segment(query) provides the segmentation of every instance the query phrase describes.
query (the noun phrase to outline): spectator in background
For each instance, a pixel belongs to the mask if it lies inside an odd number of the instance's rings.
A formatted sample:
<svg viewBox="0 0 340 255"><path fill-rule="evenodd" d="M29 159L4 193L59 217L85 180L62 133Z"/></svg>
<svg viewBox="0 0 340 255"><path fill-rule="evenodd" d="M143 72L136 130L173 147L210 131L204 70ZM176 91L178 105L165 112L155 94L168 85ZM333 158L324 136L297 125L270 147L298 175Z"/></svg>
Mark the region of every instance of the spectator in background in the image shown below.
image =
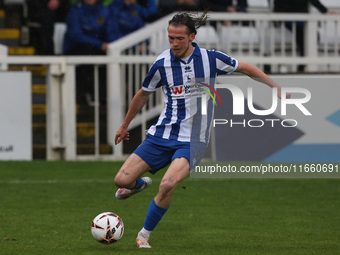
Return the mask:
<svg viewBox="0 0 340 255"><path fill-rule="evenodd" d="M114 2L109 6L111 18L110 21L110 25L112 29L112 40L116 40L141 28L144 27L144 22L140 13L141 7L137 4L137 0L114 0Z"/></svg>
<svg viewBox="0 0 340 255"><path fill-rule="evenodd" d="M165 16L173 12L178 11L198 11L202 10L200 0L160 0L158 4L160 15L161 16Z"/></svg>
<svg viewBox="0 0 340 255"><path fill-rule="evenodd" d="M102 4L105 6L107 6L111 4L114 0L102 0ZM78 3L76 2L79 2L79 0L69 0L70 4L70 5L74 5Z"/></svg>
<svg viewBox="0 0 340 255"><path fill-rule="evenodd" d="M54 44L53 40L54 28L54 22L64 22L69 8L69 0L26 0L28 9L28 21L38 23L38 25L35 29L31 35L32 44L35 48L38 55L54 55ZM36 34L33 33L36 32Z"/></svg>
<svg viewBox="0 0 340 255"><path fill-rule="evenodd" d="M248 5L247 0L229 0L229 1L227 9L228 12L247 12L247 9Z"/></svg>
<svg viewBox="0 0 340 255"><path fill-rule="evenodd" d="M337 12L330 10L329 10L318 0L287 0L283 1L279 0L274 0L274 12L296 13L308 13L309 11L309 5L311 4L315 7L322 13L333 14L337 13Z"/></svg>
<svg viewBox="0 0 340 255"><path fill-rule="evenodd" d="M248 4L247 5L247 0L202 0L202 7L210 11L217 12L246 12ZM236 22L224 21L223 25L230 25L233 23L237 24L239 22ZM245 21L241 23L244 25L248 25L250 23L246 21ZM216 22L211 22L211 23L215 28L216 26Z"/></svg>
<svg viewBox="0 0 340 255"><path fill-rule="evenodd" d="M107 6L111 4L114 0L103 0L101 1L104 6ZM70 4L70 5L74 5L78 3L80 1L78 0L69 0Z"/></svg>
<svg viewBox="0 0 340 255"><path fill-rule="evenodd" d="M279 13L309 13L309 5L311 4L317 8L321 13L330 14L336 14L336 11L329 10L318 0L284 0L286 1L278 0L274 0L274 6L273 11ZM295 37L300 56L305 56L304 41L304 31L305 23L301 21L302 22L296 22L296 33ZM292 22L285 22L285 27L291 31L292 31ZM298 66L298 71L303 72L305 68L304 64Z"/></svg>
<svg viewBox="0 0 340 255"><path fill-rule="evenodd" d="M75 5L71 7L66 20L67 29L65 35L63 49L65 55L105 55L107 48L109 42L113 41L112 32L109 25L109 10L107 7L103 6L100 0L81 0Z"/></svg>
<svg viewBox="0 0 340 255"><path fill-rule="evenodd" d="M157 4L155 0L137 0L138 8L138 9L140 15L144 21L145 22L152 22L159 18L158 8Z"/></svg>
<svg viewBox="0 0 340 255"><path fill-rule="evenodd" d="M67 29L65 35L63 49L64 55L105 55L107 50L108 44L114 40L112 27L109 21L111 19L108 7L104 6L100 0L82 0L77 2L77 4L71 7L66 20ZM81 65L77 67L76 73L77 95L77 103L82 104L86 103L91 106L93 106L94 98L94 92L93 88L94 80L94 72L93 65ZM100 68L99 72L100 80L100 90L105 92L106 78L106 72L105 68ZM103 97L102 100L106 100ZM104 95L104 93L99 94Z"/></svg>
<svg viewBox="0 0 340 255"><path fill-rule="evenodd" d="M220 12L246 12L248 7L247 0L203 0L202 3L204 9L208 9L209 11Z"/></svg>

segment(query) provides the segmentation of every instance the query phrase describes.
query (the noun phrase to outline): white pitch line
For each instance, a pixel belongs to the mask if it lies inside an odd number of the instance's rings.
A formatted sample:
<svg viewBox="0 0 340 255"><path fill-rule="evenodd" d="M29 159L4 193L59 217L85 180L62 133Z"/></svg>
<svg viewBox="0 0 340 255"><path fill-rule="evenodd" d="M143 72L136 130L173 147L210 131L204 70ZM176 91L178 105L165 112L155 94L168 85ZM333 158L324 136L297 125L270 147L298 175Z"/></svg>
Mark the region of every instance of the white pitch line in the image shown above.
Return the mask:
<svg viewBox="0 0 340 255"><path fill-rule="evenodd" d="M111 181L111 179L84 179L60 180L56 179L44 180L20 180L16 179L12 180L0 180L0 184L58 184L56 183L65 184L84 183L113 183L113 177Z"/></svg>

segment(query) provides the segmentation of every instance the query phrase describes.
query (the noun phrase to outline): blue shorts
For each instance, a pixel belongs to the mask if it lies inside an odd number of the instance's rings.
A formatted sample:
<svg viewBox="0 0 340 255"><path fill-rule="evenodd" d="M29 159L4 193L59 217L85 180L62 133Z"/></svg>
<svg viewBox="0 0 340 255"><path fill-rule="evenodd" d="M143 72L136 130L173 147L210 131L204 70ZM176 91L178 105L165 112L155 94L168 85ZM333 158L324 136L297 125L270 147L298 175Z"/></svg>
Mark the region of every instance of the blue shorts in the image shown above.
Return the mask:
<svg viewBox="0 0 340 255"><path fill-rule="evenodd" d="M194 147L193 144L189 142L182 142L171 140L163 139L149 135L134 152L136 154L146 162L151 168L149 172L153 174L170 164L174 159L183 157L187 159L190 163L190 170L194 169L195 166L199 164L204 154L206 147L206 143L195 143Z"/></svg>

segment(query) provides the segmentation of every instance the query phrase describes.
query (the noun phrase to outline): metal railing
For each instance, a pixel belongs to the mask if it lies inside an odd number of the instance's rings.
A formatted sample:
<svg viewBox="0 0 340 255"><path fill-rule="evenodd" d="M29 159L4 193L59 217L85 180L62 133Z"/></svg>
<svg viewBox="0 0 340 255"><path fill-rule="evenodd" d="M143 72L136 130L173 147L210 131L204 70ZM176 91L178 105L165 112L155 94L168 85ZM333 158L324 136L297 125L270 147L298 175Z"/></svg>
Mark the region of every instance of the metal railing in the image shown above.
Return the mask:
<svg viewBox="0 0 340 255"><path fill-rule="evenodd" d="M35 64L46 65L48 69L47 86L47 159L52 160L60 159L73 160L108 159L124 159L122 144L114 145L114 136L116 131L120 126L132 97L138 90L149 68L159 53L168 48L167 31L168 22L171 18L172 14L146 27L110 44L107 56L76 57L70 56L41 57L37 56L7 56L7 47L0 45L0 70L7 70L9 65L17 64L24 65ZM272 71L279 73L296 72L296 65L307 65L307 72L340 72L339 52L340 36L339 16L308 14L299 15L287 14L241 14L211 13L209 23L198 30L197 41L201 47L212 48L223 51L239 60L256 65L260 68L269 65ZM76 112L75 89L75 67L81 64L94 64L97 75L99 65L107 65L107 143L113 146L112 154L102 156L99 152L99 103L95 104L95 154L86 156L76 154ZM148 102L146 106L131 124L131 128L141 125L143 137L147 120L156 117L162 109L161 91L157 92ZM297 23L302 21L305 25L305 57L299 57L295 34ZM98 78L94 84L96 102L98 102ZM291 32L285 27L286 21L292 21Z"/></svg>

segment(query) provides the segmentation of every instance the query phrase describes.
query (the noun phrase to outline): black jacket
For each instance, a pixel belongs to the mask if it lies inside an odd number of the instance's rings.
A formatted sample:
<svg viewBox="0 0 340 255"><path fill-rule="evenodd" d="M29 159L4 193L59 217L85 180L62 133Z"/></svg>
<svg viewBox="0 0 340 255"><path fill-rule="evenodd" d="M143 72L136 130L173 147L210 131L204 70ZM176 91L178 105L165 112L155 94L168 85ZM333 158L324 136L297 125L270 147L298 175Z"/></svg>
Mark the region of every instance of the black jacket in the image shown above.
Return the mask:
<svg viewBox="0 0 340 255"><path fill-rule="evenodd" d="M201 0L202 6L205 8L203 9L208 9L209 11L220 12L226 12L226 10L228 6L232 6L232 0ZM248 6L247 1L248 0L237 0L237 6L238 6L242 9L246 8Z"/></svg>
<svg viewBox="0 0 340 255"><path fill-rule="evenodd" d="M311 4L315 6L321 13L325 13L327 12L327 8L318 0L274 0L274 12L278 12L299 13L308 13L309 11L309 4Z"/></svg>

